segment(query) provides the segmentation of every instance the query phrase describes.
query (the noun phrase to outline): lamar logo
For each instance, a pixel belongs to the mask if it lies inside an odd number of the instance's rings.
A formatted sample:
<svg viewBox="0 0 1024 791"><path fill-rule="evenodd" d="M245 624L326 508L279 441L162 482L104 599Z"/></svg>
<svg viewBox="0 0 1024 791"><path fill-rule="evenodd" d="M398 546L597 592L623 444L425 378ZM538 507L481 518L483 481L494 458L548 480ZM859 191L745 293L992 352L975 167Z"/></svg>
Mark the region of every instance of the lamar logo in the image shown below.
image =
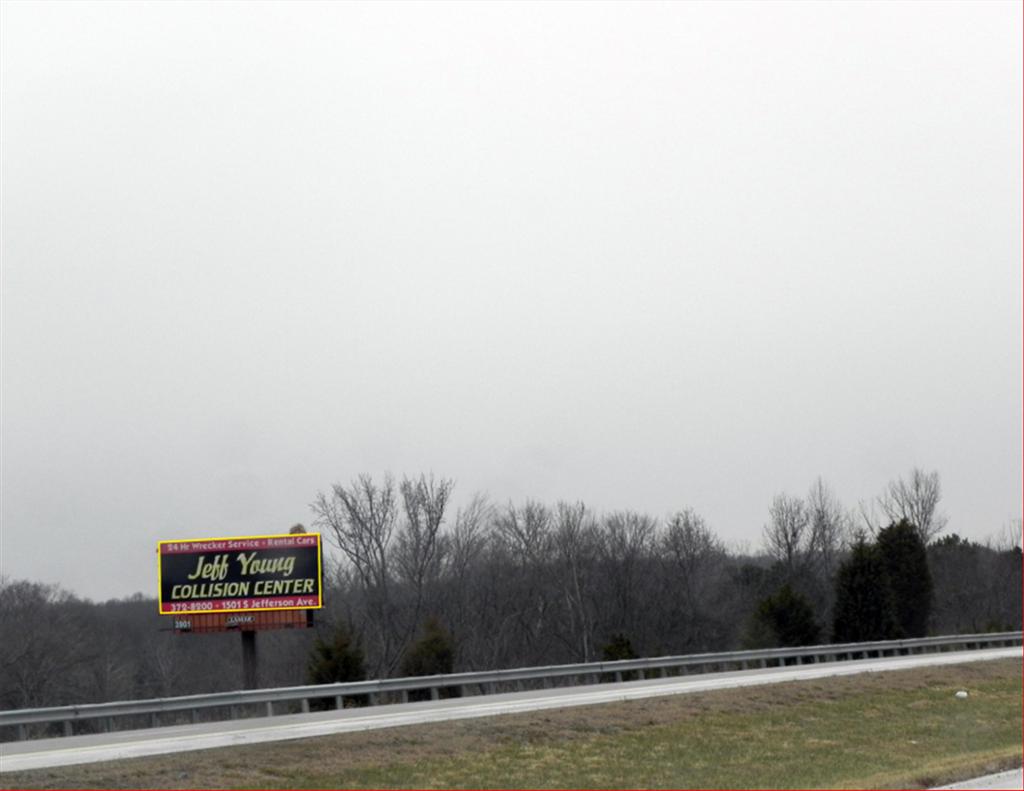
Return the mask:
<svg viewBox="0 0 1024 791"><path fill-rule="evenodd" d="M227 617L226 621L226 626L229 627L237 626L241 624L250 624L255 622L255 617L252 615L235 615Z"/></svg>

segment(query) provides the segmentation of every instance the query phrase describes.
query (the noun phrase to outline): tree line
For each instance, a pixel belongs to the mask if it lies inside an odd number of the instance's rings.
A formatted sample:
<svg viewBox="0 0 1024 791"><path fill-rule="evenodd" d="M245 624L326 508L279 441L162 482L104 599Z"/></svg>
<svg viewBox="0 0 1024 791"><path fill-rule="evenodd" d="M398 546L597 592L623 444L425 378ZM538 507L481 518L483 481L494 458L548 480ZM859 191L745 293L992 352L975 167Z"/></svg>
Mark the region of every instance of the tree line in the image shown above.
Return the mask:
<svg viewBox="0 0 1024 791"><path fill-rule="evenodd" d="M331 581L340 595L330 616L364 660L367 676L399 674L409 651L418 650L427 617L447 634L457 668L465 670L595 660L613 656L674 654L815 642L877 639L961 630L969 626L977 631L1021 628L1019 526L1001 547L939 537L948 522L939 510L941 487L938 474L916 469L888 484L876 500L847 509L823 479L814 480L805 497L779 493L770 504L758 554L731 551L697 512L686 508L662 520L632 510L597 514L581 503L527 501L496 506L479 496L451 514L452 480L432 477L375 480L366 474L317 496L313 523L341 550ZM968 575L950 573L961 561L971 569ZM871 622L871 607L881 613Z"/></svg>
<svg viewBox="0 0 1024 791"><path fill-rule="evenodd" d="M1021 628L1021 555L1019 523L1000 540L976 543L944 532L938 474L915 470L890 484L875 501L848 510L824 481L816 480L803 497L780 493L770 503L759 552L730 549L698 513L687 507L663 519L629 510L598 513L580 502L494 504L479 494L457 509L452 506L453 480L424 475L402 478L361 476L318 495L312 505L312 524L336 551L327 554L324 609L317 613L315 629L260 634L261 685L276 686L390 676L728 650L751 647ZM93 604L57 587L21 580L0 580L0 707L18 708L208 692L240 687L241 647L237 634L175 635L157 611L154 598L142 596Z"/></svg>

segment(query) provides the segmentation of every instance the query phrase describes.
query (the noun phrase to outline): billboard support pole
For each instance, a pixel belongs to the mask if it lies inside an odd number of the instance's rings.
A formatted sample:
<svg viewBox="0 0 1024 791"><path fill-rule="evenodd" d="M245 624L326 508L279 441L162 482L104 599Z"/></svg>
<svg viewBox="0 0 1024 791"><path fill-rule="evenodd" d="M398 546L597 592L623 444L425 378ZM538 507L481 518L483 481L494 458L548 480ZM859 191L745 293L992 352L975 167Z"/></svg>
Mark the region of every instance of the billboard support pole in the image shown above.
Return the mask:
<svg viewBox="0 0 1024 791"><path fill-rule="evenodd" d="M248 689L256 689L258 686L258 669L256 645L256 631L241 631L242 645L243 688Z"/></svg>

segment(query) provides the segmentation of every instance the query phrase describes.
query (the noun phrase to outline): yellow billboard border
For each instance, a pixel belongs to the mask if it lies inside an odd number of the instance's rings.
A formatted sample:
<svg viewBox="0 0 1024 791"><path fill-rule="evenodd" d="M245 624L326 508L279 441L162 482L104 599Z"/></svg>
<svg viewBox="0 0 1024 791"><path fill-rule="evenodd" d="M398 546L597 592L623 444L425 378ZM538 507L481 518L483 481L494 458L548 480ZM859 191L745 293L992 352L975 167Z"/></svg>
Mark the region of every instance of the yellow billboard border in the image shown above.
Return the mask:
<svg viewBox="0 0 1024 791"><path fill-rule="evenodd" d="M176 616L180 617L205 614L301 610L314 610L323 609L322 533L287 533L265 535L189 538L158 541L156 550L158 579L158 614L162 616ZM318 585L317 598L320 603L314 607L268 607L168 612L163 611L162 586L161 547L166 544L206 542L213 541L230 541L275 538L293 538L297 536L317 536L317 579Z"/></svg>

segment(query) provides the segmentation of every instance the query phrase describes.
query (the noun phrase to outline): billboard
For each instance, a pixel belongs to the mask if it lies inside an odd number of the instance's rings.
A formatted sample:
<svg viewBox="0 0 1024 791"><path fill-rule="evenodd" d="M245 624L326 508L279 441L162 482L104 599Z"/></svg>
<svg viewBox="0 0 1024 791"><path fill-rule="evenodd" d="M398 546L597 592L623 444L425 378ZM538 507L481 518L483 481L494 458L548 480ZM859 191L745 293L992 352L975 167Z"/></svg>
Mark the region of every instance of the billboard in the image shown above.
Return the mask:
<svg viewBox="0 0 1024 791"><path fill-rule="evenodd" d="M239 612L268 610L315 609L322 607L322 575L321 536L315 533L158 541L158 581L160 614Z"/></svg>

